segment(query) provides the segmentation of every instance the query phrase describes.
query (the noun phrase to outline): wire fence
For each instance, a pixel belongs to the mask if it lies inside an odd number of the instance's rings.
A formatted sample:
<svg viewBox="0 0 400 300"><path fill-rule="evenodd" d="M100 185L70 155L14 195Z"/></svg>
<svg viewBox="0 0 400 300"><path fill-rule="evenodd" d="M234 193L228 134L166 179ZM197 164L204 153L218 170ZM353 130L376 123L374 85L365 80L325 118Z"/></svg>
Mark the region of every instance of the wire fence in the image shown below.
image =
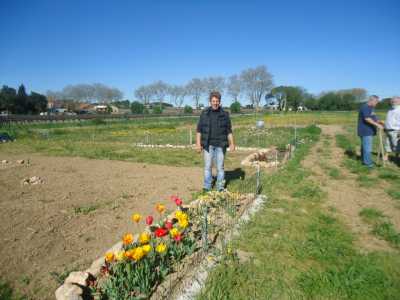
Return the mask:
<svg viewBox="0 0 400 300"><path fill-rule="evenodd" d="M245 173L238 170L234 180L227 179L228 191L222 193L212 192L205 196L207 200L201 201L196 210L199 222L200 238L201 242L199 251L194 255L190 257L191 262L186 264L177 264L174 272L178 274L187 274L180 277L170 277L167 287L162 297L158 294L154 299L195 299L198 294L204 286L206 281L207 275L217 264L229 259L239 259L239 249L236 248L234 240L250 211L255 209L255 205L260 205L259 199L263 189L263 184L266 176L271 176L270 172L265 171L259 164ZM289 152L296 148L298 135L296 131L292 130L293 136L290 143ZM293 157L294 153L290 152L288 158Z"/></svg>

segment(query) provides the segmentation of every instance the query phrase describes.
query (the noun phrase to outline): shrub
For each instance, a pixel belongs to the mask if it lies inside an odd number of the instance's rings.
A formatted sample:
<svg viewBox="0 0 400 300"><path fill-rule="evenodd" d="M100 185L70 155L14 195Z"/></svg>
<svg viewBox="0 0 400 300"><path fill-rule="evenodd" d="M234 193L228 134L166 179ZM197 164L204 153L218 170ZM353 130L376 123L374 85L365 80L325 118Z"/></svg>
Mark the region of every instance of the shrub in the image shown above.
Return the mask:
<svg viewBox="0 0 400 300"><path fill-rule="evenodd" d="M105 125L106 123L107 122L103 119L99 117L96 118L92 120L92 124L97 125Z"/></svg>
<svg viewBox="0 0 400 300"><path fill-rule="evenodd" d="M187 105L184 107L184 113L187 114L192 114L193 112L193 108L191 106Z"/></svg>
<svg viewBox="0 0 400 300"><path fill-rule="evenodd" d="M162 114L163 110L163 108L157 105L157 106L154 107L152 111L154 115L155 114Z"/></svg>
<svg viewBox="0 0 400 300"><path fill-rule="evenodd" d="M131 105L131 110L133 114L143 114L145 108L143 104L137 101L134 101Z"/></svg>
<svg viewBox="0 0 400 300"><path fill-rule="evenodd" d="M241 109L241 105L240 102L236 101L231 104L230 109L231 113L239 113Z"/></svg>

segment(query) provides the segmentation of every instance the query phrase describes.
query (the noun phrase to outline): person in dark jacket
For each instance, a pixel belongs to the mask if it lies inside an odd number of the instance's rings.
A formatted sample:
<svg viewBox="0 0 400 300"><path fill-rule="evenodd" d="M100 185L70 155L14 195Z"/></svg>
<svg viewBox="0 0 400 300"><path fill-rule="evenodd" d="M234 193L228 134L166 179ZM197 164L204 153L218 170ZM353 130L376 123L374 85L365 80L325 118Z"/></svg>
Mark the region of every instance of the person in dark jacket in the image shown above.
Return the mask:
<svg viewBox="0 0 400 300"><path fill-rule="evenodd" d="M373 143L373 138L376 134L377 129L383 129L383 122L378 119L374 111L374 107L375 108L379 101L379 97L375 95L369 96L368 102L362 105L359 110L358 119L358 126L357 133L360 138L361 142L361 157L363 164L370 168L374 166L371 156L372 149Z"/></svg>
<svg viewBox="0 0 400 300"><path fill-rule="evenodd" d="M212 180L212 164L213 160L217 169L217 180L216 187L218 191L224 190L224 184L225 186L224 159L227 147L229 147L230 152L235 150L235 146L232 131L231 121L228 112L224 111L221 105L221 94L218 92L211 92L209 96L210 106L201 113L197 126L196 143L197 152L201 153L204 149L204 190L207 191L211 190Z"/></svg>

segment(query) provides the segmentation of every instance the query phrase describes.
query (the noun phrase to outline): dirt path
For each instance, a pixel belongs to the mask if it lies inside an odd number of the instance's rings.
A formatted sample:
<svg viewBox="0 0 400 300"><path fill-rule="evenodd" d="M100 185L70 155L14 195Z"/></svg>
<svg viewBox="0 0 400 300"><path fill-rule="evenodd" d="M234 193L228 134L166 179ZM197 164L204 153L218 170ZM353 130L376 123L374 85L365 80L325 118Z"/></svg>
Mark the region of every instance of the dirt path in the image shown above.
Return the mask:
<svg viewBox="0 0 400 300"><path fill-rule="evenodd" d="M168 202L170 194L176 194L188 199L193 191L199 191L202 183L202 168L192 168L160 166L126 162L77 158L49 157L34 155L28 157L0 155L0 161L6 159L11 161L7 164L0 164L0 208L2 215L0 226L1 245L0 250L0 277L12 281L16 290L28 294L34 299L53 299L55 290L58 285L57 278L61 280L68 270L87 268L93 260L100 256L126 232L136 232L140 229L131 224L130 217L133 212L140 212L145 216L154 213L154 207L157 202ZM21 185L22 179L38 175L44 180L44 184L32 185ZM31 160L29 166L16 164L17 159Z"/></svg>
<svg viewBox="0 0 400 300"><path fill-rule="evenodd" d="M393 250L386 241L381 240L370 234L371 228L363 222L359 216L359 212L366 207L372 207L381 211L391 219L397 230L400 230L400 210L395 208L393 201L385 192L381 183L367 188L360 187L356 179L356 175L350 173L342 164L345 158L343 150L336 145L335 135L344 132L340 126L332 125L327 126L320 126L322 130L322 138L312 150L311 154L303 162L304 166L313 171L313 179L319 182L323 190L327 193L328 205L335 207L345 223L353 232L358 239L357 242L363 251L383 250ZM330 178L323 166L329 166L338 168L340 172L341 176L337 179ZM324 151L328 155L323 155Z"/></svg>

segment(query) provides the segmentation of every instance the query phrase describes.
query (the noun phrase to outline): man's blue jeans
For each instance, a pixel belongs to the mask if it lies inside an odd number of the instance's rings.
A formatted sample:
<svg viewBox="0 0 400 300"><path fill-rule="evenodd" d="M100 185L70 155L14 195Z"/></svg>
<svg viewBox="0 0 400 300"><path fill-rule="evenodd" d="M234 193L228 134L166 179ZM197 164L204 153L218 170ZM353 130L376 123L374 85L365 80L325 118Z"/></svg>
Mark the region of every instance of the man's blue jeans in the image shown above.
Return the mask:
<svg viewBox="0 0 400 300"><path fill-rule="evenodd" d="M210 145L208 151L204 150L204 189L211 190L212 180L212 164L214 160L217 170L217 185L216 183L217 190L223 190L224 188L224 150L222 147L216 147Z"/></svg>
<svg viewBox="0 0 400 300"><path fill-rule="evenodd" d="M373 162L371 156L372 148L373 136L362 136L360 137L361 141L361 157L363 164L369 167L371 167L373 166Z"/></svg>

